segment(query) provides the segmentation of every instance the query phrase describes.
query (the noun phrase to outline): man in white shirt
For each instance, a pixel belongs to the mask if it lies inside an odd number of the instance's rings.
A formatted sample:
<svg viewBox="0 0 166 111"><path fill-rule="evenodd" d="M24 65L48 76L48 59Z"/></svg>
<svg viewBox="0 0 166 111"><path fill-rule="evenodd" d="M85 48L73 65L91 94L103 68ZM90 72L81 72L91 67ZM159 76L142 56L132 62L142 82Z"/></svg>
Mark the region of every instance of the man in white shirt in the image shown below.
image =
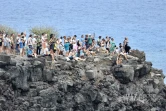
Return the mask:
<svg viewBox="0 0 166 111"><path fill-rule="evenodd" d="M32 36L30 33L27 43L27 45L30 47L28 48L32 48L33 43Z"/></svg>
<svg viewBox="0 0 166 111"><path fill-rule="evenodd" d="M42 48L41 53L44 53L45 45L46 47L47 34L43 33L42 34L41 38L42 44Z"/></svg>
<svg viewBox="0 0 166 111"><path fill-rule="evenodd" d="M37 46L37 40L36 39L37 35L35 33L33 39L32 37L32 41L33 47L32 45L33 48L33 52L36 59L37 56L36 52Z"/></svg>
<svg viewBox="0 0 166 111"><path fill-rule="evenodd" d="M59 43L62 43L62 35L59 40Z"/></svg>
<svg viewBox="0 0 166 111"><path fill-rule="evenodd" d="M21 52L19 50L19 43L21 39L21 35L19 33L16 38L16 53L17 53Z"/></svg>

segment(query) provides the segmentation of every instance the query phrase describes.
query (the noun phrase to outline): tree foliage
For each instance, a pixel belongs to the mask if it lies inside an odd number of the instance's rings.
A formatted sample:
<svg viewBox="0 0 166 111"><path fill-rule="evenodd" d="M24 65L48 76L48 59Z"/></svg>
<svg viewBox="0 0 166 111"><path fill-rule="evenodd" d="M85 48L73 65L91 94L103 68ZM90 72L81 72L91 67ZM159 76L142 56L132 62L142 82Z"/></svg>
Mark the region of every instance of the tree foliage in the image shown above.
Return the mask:
<svg viewBox="0 0 166 111"><path fill-rule="evenodd" d="M8 26L2 25L0 25L0 31L4 31L6 33L10 35L11 34L17 34L17 31L12 28Z"/></svg>
<svg viewBox="0 0 166 111"><path fill-rule="evenodd" d="M49 27L43 26L45 27L39 26L41 27L34 27L29 30L31 34L32 33L40 36L41 36L43 32L44 33L48 34L48 38L50 34L55 34L55 37L58 37L58 31L51 27Z"/></svg>

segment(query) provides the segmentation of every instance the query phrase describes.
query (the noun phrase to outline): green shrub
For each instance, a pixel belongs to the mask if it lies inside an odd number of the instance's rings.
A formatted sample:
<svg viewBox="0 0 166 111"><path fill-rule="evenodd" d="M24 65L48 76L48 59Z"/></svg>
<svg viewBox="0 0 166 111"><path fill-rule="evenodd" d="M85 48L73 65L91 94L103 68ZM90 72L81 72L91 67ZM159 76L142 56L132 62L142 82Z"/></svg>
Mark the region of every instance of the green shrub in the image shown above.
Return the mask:
<svg viewBox="0 0 166 111"><path fill-rule="evenodd" d="M44 33L48 34L48 39L50 34L55 34L55 37L58 37L58 31L51 27L45 27L39 26L41 27L34 27L29 30L31 32L29 33L35 34L41 36L43 32Z"/></svg>
<svg viewBox="0 0 166 111"><path fill-rule="evenodd" d="M9 34L9 35L13 33L16 34L17 34L17 31L16 31L10 27L4 25L0 25L0 31L5 31L5 33Z"/></svg>

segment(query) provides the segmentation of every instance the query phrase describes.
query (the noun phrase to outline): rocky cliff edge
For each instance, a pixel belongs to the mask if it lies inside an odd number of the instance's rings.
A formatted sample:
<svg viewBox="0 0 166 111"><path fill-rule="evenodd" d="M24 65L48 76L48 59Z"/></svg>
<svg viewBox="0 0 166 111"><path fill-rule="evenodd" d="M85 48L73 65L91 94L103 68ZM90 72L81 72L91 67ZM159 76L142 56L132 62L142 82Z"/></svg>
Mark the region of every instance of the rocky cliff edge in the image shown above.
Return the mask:
<svg viewBox="0 0 166 111"><path fill-rule="evenodd" d="M165 76L161 70L156 69L152 67L152 63L145 61L145 53L137 50L133 50L130 55L128 61L124 60L122 65L116 65L116 56L110 56L103 54L98 54L98 56L93 57L89 57L84 61L68 61L68 63L62 55L57 57L58 62L54 63L50 62L50 57L41 57L36 59L32 59L28 58L24 59L19 58L16 56L10 56L3 54L0 55L0 111L166 111L166 88L163 80Z"/></svg>

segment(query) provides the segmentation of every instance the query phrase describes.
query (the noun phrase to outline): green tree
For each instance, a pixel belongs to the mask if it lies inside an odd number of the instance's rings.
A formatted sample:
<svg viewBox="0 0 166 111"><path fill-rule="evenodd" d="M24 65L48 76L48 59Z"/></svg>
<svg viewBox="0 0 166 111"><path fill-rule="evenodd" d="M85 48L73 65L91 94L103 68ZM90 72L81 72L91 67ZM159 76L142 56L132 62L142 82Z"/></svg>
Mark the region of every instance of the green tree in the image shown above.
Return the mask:
<svg viewBox="0 0 166 111"><path fill-rule="evenodd" d="M44 33L48 34L48 39L50 34L55 34L55 37L58 37L59 33L58 35L58 31L51 27L45 27L47 26L42 27L41 25L40 27L36 26L38 27L34 27L29 30L31 32L29 33L35 34L41 36L43 32Z"/></svg>

